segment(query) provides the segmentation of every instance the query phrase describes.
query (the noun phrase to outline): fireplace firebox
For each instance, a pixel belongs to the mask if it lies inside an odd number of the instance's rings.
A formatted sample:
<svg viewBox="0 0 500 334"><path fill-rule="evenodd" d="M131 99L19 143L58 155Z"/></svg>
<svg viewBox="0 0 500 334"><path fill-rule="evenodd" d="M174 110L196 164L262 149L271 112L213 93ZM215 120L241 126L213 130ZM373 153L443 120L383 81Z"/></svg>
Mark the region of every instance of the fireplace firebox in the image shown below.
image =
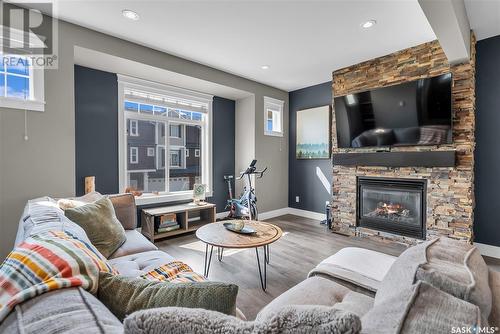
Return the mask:
<svg viewBox="0 0 500 334"><path fill-rule="evenodd" d="M416 179L394 179L375 177L357 177L357 226L363 227L420 239L425 239L426 233L426 180Z"/></svg>

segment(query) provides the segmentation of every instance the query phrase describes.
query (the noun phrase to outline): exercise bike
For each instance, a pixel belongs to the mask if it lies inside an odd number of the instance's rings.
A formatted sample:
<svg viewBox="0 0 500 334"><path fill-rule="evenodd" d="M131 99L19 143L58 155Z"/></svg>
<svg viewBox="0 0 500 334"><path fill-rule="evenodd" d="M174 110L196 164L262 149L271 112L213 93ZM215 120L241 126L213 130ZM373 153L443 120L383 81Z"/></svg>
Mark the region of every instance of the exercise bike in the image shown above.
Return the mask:
<svg viewBox="0 0 500 334"><path fill-rule="evenodd" d="M229 209L229 215L224 219L243 219L256 220L258 219L257 198L255 192L255 188L252 187L252 182L251 175L256 175L257 178L262 178L268 167L260 171L257 171L255 166L258 161L254 159L249 166L244 172L241 172L237 180L242 180L246 175L246 185L242 194L239 199L233 197L231 182L234 178L233 175L223 176L228 186L228 192L229 198L227 201L226 209Z"/></svg>

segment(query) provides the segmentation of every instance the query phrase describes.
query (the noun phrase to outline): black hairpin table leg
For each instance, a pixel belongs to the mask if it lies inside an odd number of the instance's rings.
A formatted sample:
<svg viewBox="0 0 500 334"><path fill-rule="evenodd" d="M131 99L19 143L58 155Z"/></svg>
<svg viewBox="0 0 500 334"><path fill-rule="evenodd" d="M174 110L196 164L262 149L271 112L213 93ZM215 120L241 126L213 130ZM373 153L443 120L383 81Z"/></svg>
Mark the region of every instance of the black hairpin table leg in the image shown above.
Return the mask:
<svg viewBox="0 0 500 334"><path fill-rule="evenodd" d="M257 261L259 273L260 283L261 281L261 286L264 291L266 291L267 285L267 265L268 261L267 256L267 251L265 245L263 248L264 259L263 264L263 269L261 269L260 259L259 256L258 247L255 248L256 252ZM263 274L262 276L262 272L263 270Z"/></svg>
<svg viewBox="0 0 500 334"><path fill-rule="evenodd" d="M204 277L207 278L208 278L211 261L213 249L213 246L208 244L206 244L205 254L204 269ZM210 246L210 253L208 256L208 249Z"/></svg>
<svg viewBox="0 0 500 334"><path fill-rule="evenodd" d="M267 260L267 264L271 263L270 262L270 245L268 244L269 245L265 245L264 248L267 253L266 256Z"/></svg>
<svg viewBox="0 0 500 334"><path fill-rule="evenodd" d="M221 262L223 258L223 254L224 248L220 247L218 247L217 250L218 261Z"/></svg>

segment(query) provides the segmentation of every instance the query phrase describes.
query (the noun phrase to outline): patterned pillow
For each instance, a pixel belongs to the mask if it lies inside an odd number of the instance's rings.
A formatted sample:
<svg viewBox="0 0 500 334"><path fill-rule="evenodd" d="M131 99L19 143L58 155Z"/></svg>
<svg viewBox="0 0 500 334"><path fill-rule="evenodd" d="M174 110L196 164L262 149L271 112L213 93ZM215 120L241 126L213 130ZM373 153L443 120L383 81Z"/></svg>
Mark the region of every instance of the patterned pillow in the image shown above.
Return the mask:
<svg viewBox="0 0 500 334"><path fill-rule="evenodd" d="M106 260L95 248L92 244L81 240L69 232L57 231L50 231L28 238L11 252L0 267L0 318L0 323L15 306L29 299L49 291L70 287L79 286L92 293L96 293L98 286L99 272L116 273Z"/></svg>

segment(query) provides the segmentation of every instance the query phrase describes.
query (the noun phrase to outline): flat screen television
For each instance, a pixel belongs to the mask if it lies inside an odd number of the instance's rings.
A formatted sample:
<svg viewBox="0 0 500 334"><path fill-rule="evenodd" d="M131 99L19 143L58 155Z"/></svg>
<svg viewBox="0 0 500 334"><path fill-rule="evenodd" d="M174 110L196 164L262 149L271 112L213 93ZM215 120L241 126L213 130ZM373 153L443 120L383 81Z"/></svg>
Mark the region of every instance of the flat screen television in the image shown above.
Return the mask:
<svg viewBox="0 0 500 334"><path fill-rule="evenodd" d="M452 74L448 73L442 75L358 93L335 97L334 100L338 148L346 148L429 145L452 144L452 109L451 104Z"/></svg>

